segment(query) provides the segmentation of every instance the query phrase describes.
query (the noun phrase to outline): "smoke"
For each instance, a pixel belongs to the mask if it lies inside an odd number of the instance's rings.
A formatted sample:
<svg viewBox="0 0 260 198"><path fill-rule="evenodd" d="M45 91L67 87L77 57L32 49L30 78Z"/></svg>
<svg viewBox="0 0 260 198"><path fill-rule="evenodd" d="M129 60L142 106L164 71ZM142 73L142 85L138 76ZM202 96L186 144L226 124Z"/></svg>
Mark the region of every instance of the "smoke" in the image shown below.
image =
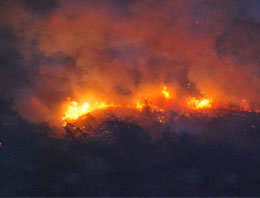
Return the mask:
<svg viewBox="0 0 260 198"><path fill-rule="evenodd" d="M202 96L212 98L220 103L241 105L241 101L252 106L259 106L259 96L260 85L259 70L260 60L259 56L260 46L259 1L207 0L181 0L169 1L165 0L135 1L104 0L100 1L36 1L25 0L23 1L4 1L0 7L1 72L0 77L0 90L3 97L12 98L18 111L26 118L37 121L54 121L61 112L61 105L68 97L80 100L94 100L98 98L113 103L127 104L132 102L136 97L147 92L147 86L151 92L159 86L166 84L176 92L176 96L180 99L189 96Z"/></svg>

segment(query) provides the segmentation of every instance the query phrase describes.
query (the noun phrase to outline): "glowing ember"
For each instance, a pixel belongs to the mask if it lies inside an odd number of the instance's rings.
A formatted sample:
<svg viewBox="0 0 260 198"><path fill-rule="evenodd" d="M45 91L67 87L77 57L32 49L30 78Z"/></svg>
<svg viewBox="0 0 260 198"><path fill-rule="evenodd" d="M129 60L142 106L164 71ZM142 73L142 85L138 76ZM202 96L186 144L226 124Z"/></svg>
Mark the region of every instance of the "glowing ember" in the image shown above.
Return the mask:
<svg viewBox="0 0 260 198"><path fill-rule="evenodd" d="M211 101L208 99L204 98L200 99L193 98L189 100L188 103L187 103L190 108L195 109L210 108L212 107Z"/></svg>
<svg viewBox="0 0 260 198"><path fill-rule="evenodd" d="M166 99L169 99L170 97L170 92L169 92L167 87L165 86L162 91L162 93Z"/></svg>

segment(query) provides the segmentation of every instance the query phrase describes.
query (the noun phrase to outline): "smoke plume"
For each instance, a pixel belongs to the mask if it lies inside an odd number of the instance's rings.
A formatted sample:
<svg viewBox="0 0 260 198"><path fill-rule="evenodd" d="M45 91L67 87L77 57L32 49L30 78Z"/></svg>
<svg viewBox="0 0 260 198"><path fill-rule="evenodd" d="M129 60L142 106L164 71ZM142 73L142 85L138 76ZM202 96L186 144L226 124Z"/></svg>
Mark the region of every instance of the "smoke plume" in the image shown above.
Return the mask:
<svg viewBox="0 0 260 198"><path fill-rule="evenodd" d="M260 107L260 80L259 75L260 55L260 18L259 14L260 2L256 0L243 1L227 0L176 0L172 1L164 0L139 1L131 0L121 1L117 0L87 1L76 0L72 1L36 1L29 0L17 1L3 1L0 7L0 58L1 62L0 89L3 97L12 98L17 109L25 118L36 121L46 121L51 122L61 115L61 106L67 98L72 98L80 101L100 99L109 103L129 104L140 96L145 97L166 85L173 90L177 100L181 100L187 96L212 98L220 104L248 105L252 107Z"/></svg>

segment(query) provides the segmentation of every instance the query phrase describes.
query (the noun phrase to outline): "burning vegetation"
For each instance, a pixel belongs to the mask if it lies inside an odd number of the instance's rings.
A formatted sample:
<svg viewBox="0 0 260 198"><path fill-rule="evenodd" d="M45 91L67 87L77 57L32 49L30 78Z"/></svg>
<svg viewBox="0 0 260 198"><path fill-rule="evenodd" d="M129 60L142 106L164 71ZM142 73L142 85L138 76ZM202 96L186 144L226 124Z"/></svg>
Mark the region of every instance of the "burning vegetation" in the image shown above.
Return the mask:
<svg viewBox="0 0 260 198"><path fill-rule="evenodd" d="M47 122L60 127L67 120L75 120L88 113L98 110L132 108L141 111L145 105L153 109L166 111L171 110L183 113L223 108L236 110L258 111L260 104L260 82L258 65L259 61L259 28L256 22L248 22L239 18L232 18L237 14L236 2L232 1L221 4L217 1L166 1L132 1L119 3L123 7L118 7L108 2L117 0L108 0L103 2L63 1L54 9L38 17L22 3L5 1L0 8L2 26L11 37L3 41L6 51L6 57L9 57L10 48L14 49L16 55L11 64L15 68L7 73L3 73L2 82L8 87L3 86L1 92L5 98L13 98L16 108L23 117L32 121ZM17 79L17 83L8 82L11 79ZM67 101L68 96L73 99ZM11 38L14 42L8 43Z"/></svg>
<svg viewBox="0 0 260 198"><path fill-rule="evenodd" d="M260 29L259 12L260 2L253 0L244 1L226 0L103 0L99 1L69 0L3 0L0 5L0 150L3 154L3 163L0 163L1 178L8 181L8 185L0 185L0 195L19 195L31 196L40 191L44 195L56 195L147 196L170 196L221 196L260 195L259 187L260 179L259 139L260 113Z"/></svg>
<svg viewBox="0 0 260 198"><path fill-rule="evenodd" d="M181 115L176 112L172 112L168 115L150 111L148 107L144 107L140 113L142 118L140 124L121 119L109 113L105 119L100 121L89 115L83 119L78 118L76 125L69 123L65 126L66 134L63 139L54 136L57 129L53 128L43 123L34 123L24 120L5 101L0 101L0 137L1 145L0 150L2 162L0 168L2 183L0 190L0 196L40 196L66 196L70 195L85 196L151 196L191 196L195 195L204 196L259 196L259 169L260 161L259 157L260 147L259 141L260 137L259 130L260 122L258 113L243 111L230 111L218 112L219 117L211 117L199 114L198 111L186 116ZM148 130L140 126L146 123L151 125Z"/></svg>
<svg viewBox="0 0 260 198"><path fill-rule="evenodd" d="M174 94L172 94L167 86L162 86L162 89L156 93L153 90L153 97L150 96L142 100L138 99L130 104L123 104L115 103L109 104L105 102L96 102L90 103L85 101L80 103L76 101L72 101L69 98L67 103L64 107L63 117L61 119L63 122L63 126L67 127L67 124L77 124L79 120L87 120L89 123L88 117L94 116L97 117L105 117L106 115L99 112L109 112L123 119L127 119L132 116L133 117L132 121L136 122L143 126L143 115L149 112L150 120L150 124L154 122L159 122L166 125L170 123L171 112L176 112L181 115L186 116L195 113L199 113L206 116L212 117L216 117L220 116L225 112L230 113L231 111L246 112L258 112L257 108L256 110L248 109L248 106L236 106L231 104L227 105L222 105L211 99L203 98L188 97L182 101ZM85 125L80 127L84 127L83 130L85 130Z"/></svg>
<svg viewBox="0 0 260 198"><path fill-rule="evenodd" d="M189 104L187 105L193 109L199 109L208 108L212 108L212 101L208 99L203 98L201 99L191 98L188 102L187 104Z"/></svg>

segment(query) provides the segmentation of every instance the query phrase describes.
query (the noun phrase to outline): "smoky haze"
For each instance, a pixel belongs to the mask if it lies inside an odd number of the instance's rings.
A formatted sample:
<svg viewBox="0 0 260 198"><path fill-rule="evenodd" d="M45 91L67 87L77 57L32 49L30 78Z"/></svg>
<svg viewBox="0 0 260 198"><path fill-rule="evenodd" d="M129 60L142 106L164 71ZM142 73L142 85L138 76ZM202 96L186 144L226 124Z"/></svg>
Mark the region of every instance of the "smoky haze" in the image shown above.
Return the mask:
<svg viewBox="0 0 260 198"><path fill-rule="evenodd" d="M138 1L104 1L37 1L25 0L23 1L2 1L0 8L0 65L0 89L2 97L13 99L16 108L24 118L36 121L50 121L55 119L62 103L69 97L77 99L86 98L93 95L106 101L126 104L132 101L144 87L166 84L175 89L177 98L188 96L202 96L212 98L221 103L229 103L240 105L242 100L252 106L259 106L259 96L260 85L259 70L260 60L259 56L260 50L260 18L259 14L260 2L256 0L243 1L223 0L218 1L202 0L182 0L170 1L166 0Z"/></svg>

